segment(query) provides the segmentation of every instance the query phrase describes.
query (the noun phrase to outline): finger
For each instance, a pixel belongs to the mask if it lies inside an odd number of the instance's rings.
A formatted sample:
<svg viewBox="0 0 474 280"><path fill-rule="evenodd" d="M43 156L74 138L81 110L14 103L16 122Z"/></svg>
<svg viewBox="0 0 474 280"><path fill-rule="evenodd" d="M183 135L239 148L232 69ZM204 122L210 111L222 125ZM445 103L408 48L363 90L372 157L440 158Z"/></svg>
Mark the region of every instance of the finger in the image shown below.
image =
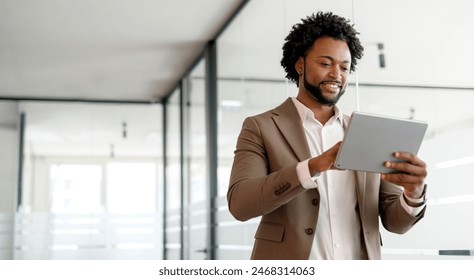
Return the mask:
<svg viewBox="0 0 474 280"><path fill-rule="evenodd" d="M414 175L419 176L426 177L427 173L425 166L418 166L411 163L405 162L385 162L384 165L387 168L393 169L402 172L400 173L405 173Z"/></svg>
<svg viewBox="0 0 474 280"><path fill-rule="evenodd" d="M411 153L399 151L394 153L394 157L395 157L404 161L409 162L415 165L424 167L426 166L425 162L420 159L415 155Z"/></svg>

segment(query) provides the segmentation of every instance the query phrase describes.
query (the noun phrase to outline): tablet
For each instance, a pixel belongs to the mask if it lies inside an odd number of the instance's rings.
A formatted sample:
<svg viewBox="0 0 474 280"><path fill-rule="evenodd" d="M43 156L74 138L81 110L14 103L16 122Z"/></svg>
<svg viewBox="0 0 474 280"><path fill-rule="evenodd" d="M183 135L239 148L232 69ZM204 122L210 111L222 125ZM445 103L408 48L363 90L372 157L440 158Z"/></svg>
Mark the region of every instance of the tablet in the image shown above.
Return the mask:
<svg viewBox="0 0 474 280"><path fill-rule="evenodd" d="M426 122L391 117L359 112L355 111L352 115L344 138L336 158L335 164L336 168L346 170L344 169L380 173L393 173L397 171L382 166L385 161L402 161L393 157L393 153L397 151L403 151L412 153L416 155L423 139L428 126Z"/></svg>

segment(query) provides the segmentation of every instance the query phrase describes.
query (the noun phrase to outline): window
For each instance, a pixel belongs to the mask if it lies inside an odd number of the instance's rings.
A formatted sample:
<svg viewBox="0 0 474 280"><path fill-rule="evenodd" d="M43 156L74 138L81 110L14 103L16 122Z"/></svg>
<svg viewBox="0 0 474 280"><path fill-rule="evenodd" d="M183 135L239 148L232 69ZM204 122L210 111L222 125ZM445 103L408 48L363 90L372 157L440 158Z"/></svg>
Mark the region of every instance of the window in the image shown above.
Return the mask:
<svg viewBox="0 0 474 280"><path fill-rule="evenodd" d="M107 208L110 213L154 213L156 206L156 165L153 163L135 163L116 162L107 164Z"/></svg>
<svg viewBox="0 0 474 280"><path fill-rule="evenodd" d="M102 173L100 165L74 164L53 164L50 172L51 180L51 211L54 213L96 213L101 211L101 195Z"/></svg>

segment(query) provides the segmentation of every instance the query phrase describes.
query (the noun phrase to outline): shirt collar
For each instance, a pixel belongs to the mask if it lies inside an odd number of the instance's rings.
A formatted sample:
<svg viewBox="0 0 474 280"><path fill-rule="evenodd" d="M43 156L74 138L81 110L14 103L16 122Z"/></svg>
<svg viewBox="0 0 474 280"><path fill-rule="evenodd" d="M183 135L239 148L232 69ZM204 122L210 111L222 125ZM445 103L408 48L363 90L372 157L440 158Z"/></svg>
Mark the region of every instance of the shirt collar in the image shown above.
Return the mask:
<svg viewBox="0 0 474 280"><path fill-rule="evenodd" d="M295 97L292 97L292 100L297 110L299 116L303 124L305 121L306 117L308 117L312 119L315 119L314 114L311 110L302 103ZM336 106L334 106L334 109L335 113L328 123L331 124L334 120L338 120L342 125L343 121L343 112Z"/></svg>

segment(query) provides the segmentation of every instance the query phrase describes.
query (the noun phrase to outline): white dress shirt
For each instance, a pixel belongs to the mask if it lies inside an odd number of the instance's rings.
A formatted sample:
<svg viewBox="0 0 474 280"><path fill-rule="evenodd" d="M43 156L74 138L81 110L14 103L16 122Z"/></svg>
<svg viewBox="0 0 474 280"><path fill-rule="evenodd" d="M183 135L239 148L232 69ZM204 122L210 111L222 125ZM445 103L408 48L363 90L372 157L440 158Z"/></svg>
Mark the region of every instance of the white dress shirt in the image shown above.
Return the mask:
<svg viewBox="0 0 474 280"><path fill-rule="evenodd" d="M366 252L362 242L361 225L357 201L355 172L348 170L329 170L312 177L309 172L308 159L296 165L299 179L303 187L308 189L317 188L320 194L320 202L318 222L315 232L315 237L309 259L367 259ZM324 125L314 118L312 111L296 99L292 98L303 124L310 152L312 157L318 156L342 140L344 135L343 116L342 112L336 107L334 116ZM400 200L404 209L414 217L418 214L424 207L410 207L401 195ZM410 200L414 202L419 202L419 200Z"/></svg>

